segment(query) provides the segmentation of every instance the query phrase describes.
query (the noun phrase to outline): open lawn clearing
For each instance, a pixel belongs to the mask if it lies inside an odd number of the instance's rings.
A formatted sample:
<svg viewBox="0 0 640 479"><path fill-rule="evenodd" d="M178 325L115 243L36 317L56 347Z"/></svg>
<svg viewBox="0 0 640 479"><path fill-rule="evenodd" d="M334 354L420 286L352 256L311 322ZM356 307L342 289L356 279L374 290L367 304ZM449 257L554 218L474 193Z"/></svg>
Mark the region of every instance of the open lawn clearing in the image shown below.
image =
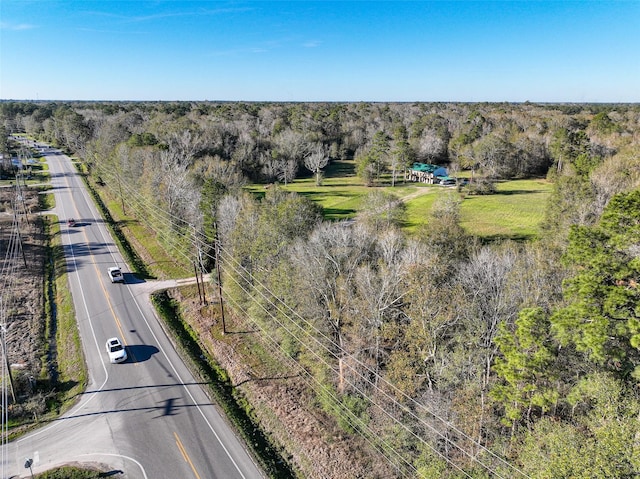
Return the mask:
<svg viewBox="0 0 640 479"><path fill-rule="evenodd" d="M427 222L428 217L435 200L443 194L458 194L451 190L445 191L439 187L429 187L418 190L424 194L405 196L406 216L405 229L410 232L415 231L418 227Z"/></svg>
<svg viewBox="0 0 640 479"><path fill-rule="evenodd" d="M534 237L543 218L547 200L551 192L552 184L545 179L533 179L506 181L497 184L497 193L490 195L466 195L459 193L455 187L399 182L395 186L365 187L349 165L353 161L342 161L335 167L327 170L321 186L316 186L315 179L310 177L298 179L286 185L277 185L284 190L296 192L321 205L326 220L340 220L354 217L361 208L366 195L379 188L400 198L405 202L407 215L404 227L409 232L413 232L421 225L427 222L432 207L436 199L446 194L458 195L462 199L461 210L461 226L471 234L484 238L505 238L522 239ZM258 196L263 196L273 186L253 185L246 189Z"/></svg>
<svg viewBox="0 0 640 479"><path fill-rule="evenodd" d="M490 195L462 195L454 188L430 187L427 191L436 194L426 194L410 198L406 201L407 215L406 229L411 232L428 221L430 212L436 199L444 194L451 194L463 198L460 209L460 224L470 234L483 238L499 238L528 239L537 235L539 226L543 219L547 201L553 185L545 179L536 180L514 180L497 184L497 193Z"/></svg>
<svg viewBox="0 0 640 479"><path fill-rule="evenodd" d="M363 198L373 189L363 186L361 180L354 174L354 161L334 161L327 169L321 185L317 187L314 175L301 178L285 185L279 183L277 187L287 191L295 192L321 205L324 210L324 217L328 220L340 220L352 218L361 207ZM263 197L272 185L253 184L247 187L248 191L259 197Z"/></svg>
<svg viewBox="0 0 640 479"><path fill-rule="evenodd" d="M536 180L515 180L497 184L497 193L492 195L474 196L466 196L461 206L461 226L471 234L486 238L501 237L517 239L524 239L533 237L537 235L539 226L543 219L546 206L552 187L551 183L543 179Z"/></svg>
<svg viewBox="0 0 640 479"><path fill-rule="evenodd" d="M317 187L314 176L299 178L285 185L279 183L277 187L285 191L295 192L322 206L325 220L342 220L354 217L361 208L365 197L376 190L382 190L404 200L420 196L426 193L436 191L442 187L417 183L406 183L401 179L397 181L394 187L390 187L390 179L387 175L382 178L382 186L364 186L361 179L355 175L354 162L349 160L333 161L327 169L321 185ZM261 198L275 185L254 184L247 187L248 191Z"/></svg>

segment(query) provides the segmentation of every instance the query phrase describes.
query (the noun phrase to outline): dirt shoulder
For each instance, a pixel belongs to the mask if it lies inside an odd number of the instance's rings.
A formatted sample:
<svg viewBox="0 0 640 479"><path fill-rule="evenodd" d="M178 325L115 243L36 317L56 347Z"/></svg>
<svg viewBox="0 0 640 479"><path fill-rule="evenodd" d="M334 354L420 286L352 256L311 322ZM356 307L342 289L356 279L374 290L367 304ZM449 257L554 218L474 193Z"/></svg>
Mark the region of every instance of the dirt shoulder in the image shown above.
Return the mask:
<svg viewBox="0 0 640 479"><path fill-rule="evenodd" d="M238 318L227 319L227 329L233 332L220 338L221 325L209 308L202 306L196 297L179 289L172 289L169 294L180 302L184 319L197 331L201 343L228 374L232 382L249 402L260 426L281 450L286 459L303 477L311 479L319 478L381 478L395 477L388 464L377 455L372 454L369 445L359 436L346 433L337 426L334 420L326 415L316 405L316 400L310 392L305 374L286 366L276 371L268 364L248 355L253 349L252 342L260 341L258 332Z"/></svg>
<svg viewBox="0 0 640 479"><path fill-rule="evenodd" d="M38 211L38 191L24 187L18 196L15 187L2 187L0 191L0 262L2 266L2 318L6 332L6 350L14 382L14 390L18 398L25 396L31 389L33 383L30 378L36 379L40 376L43 365L41 360L44 349L43 342L46 324L44 310L44 270L46 255L46 246L42 220L34 213Z"/></svg>

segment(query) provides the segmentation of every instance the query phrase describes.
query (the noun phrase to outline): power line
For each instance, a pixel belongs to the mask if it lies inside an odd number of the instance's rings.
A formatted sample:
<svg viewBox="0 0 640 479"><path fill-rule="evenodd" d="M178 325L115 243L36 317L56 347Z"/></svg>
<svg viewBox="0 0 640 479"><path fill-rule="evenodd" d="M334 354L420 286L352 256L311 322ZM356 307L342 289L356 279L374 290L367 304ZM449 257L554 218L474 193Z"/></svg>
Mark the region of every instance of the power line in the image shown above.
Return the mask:
<svg viewBox="0 0 640 479"><path fill-rule="evenodd" d="M417 410L422 410L438 421L444 426L491 456L503 466L522 477L528 477L526 474L462 431L453 424L436 413L424 403L420 403L402 391L372 370L367 365L352 357L353 361L363 370L369 373L369 377L349 367L363 380L385 399L405 413L411 418L433 432L444 441L451 445L495 476L502 477L493 467L483 462L475 455L419 417L415 412L402 404L377 385L381 383L411 404ZM338 360L340 359L336 351L341 351L340 346L282 301L240 264L224 247L220 246L220 252L224 257L224 261L239 277L243 277L250 285L255 281L262 289L252 285L252 291L247 291L240 283L236 282L249 297L254 297L253 293L257 293L268 302L307 338ZM192 234L183 233L179 225L185 225L185 221L151 202L125 181L119 181L130 200L150 215L145 215L145 222L152 230L157 231L155 221L202 252L203 245L208 248L211 246L203 234L194 229ZM352 387L369 400L393 420L404 426L402 422L370 398L368 394L360 390L357 385L350 383ZM258 303L272 319L287 332L298 340L301 345L305 344L287 325L277 320L271 312ZM412 435L429 447L454 467L459 467L429 444L410 431ZM300 327L291 316L295 316L311 330L315 335ZM190 260L180 247L176 249L185 259ZM328 368L333 369L323 358L318 357ZM203 254L211 259L215 259L205 250ZM109 176L120 179L116 172ZM235 269L232 265L233 261L238 265ZM270 341L278 341L269 335ZM262 333L266 334L265 329L260 327ZM331 345L334 349L328 348L327 344ZM243 310L250 319L250 314ZM243 273L237 268L244 269ZM318 337L326 342L319 341ZM241 307L236 303L236 307Z"/></svg>
<svg viewBox="0 0 640 479"><path fill-rule="evenodd" d="M26 267L26 259L20 233L20 219L17 212L18 201L23 201L22 194L18 186L16 186L11 204L14 211L11 228L0 273L2 280L2 289L0 293L0 352L1 356L0 361L1 386L2 390L1 395L1 418L2 426L0 431L2 438L2 477L6 477L5 465L9 462L7 445L9 440L9 418L8 414L9 396L9 391L14 402L16 398L8 356L7 342L8 326L10 311L14 310L17 300L17 283L20 253L21 253ZM22 212L26 216L26 208Z"/></svg>
<svg viewBox="0 0 640 479"><path fill-rule="evenodd" d="M443 434L437 429L427 423L408 408L399 403L390 395L377 385L375 381L347 365L350 370L371 386L387 400L393 403L413 419L422 424L442 439L450 444L469 458L477 463L497 477L502 478L502 476L490 466L484 463L457 443ZM285 313L258 288L253 287L253 292L258 294L273 306L281 313L290 320L290 324L296 327L310 340L336 359L340 360L339 355L324 344L306 330L302 328ZM458 466L440 453L430 444L411 431L393 415L386 411L384 407L372 400L372 397L362 390L347 378L346 382L368 400L409 432L421 442L426 445L452 465ZM495 455L485 447L478 443L447 421L436 414L424 405L419 403L403 393L404 396L412 401L415 406L424 410L450 428L484 450L492 454L505 465L510 466L507 462ZM324 338L339 351L343 350L334 341L327 337L312 324L294 312L302 321L306 325ZM402 392L381 377L367 366L354 358L356 363L378 380L383 382L397 392ZM263 308L266 313L290 334L296 338L301 345L307 344L281 322L267 309ZM330 369L337 373L321 356L314 352L311 348L307 347L317 360L323 363ZM288 309L293 312L287 305L270 292L272 297ZM264 287L259 281L252 277L252 280ZM523 473L514 468L516 472L526 477ZM244 269L239 263L238 267Z"/></svg>
<svg viewBox="0 0 640 479"><path fill-rule="evenodd" d="M359 418L349 409L343 406L338 397L307 370L289 356L280 343L272 334L269 329L261 326L254 321L250 320L252 325L258 327L264 336L276 349L272 351L277 353L279 358L288 364L292 368L303 374L305 382L309 388L316 392L318 395L323 394L327 395L331 398L334 405L341 408L343 412L347 414L347 420L353 429L362 433L363 439L367 442L375 449L388 458L390 463L405 477L414 477L413 475L407 476L405 471L397 464L390 460L387 455L389 451L393 452L399 462L403 463L415 473L415 467L411 464L389 444L371 432L365 422ZM228 300L239 310L245 314L248 319L251 315L238 303L232 297ZM363 434L368 430L369 434Z"/></svg>

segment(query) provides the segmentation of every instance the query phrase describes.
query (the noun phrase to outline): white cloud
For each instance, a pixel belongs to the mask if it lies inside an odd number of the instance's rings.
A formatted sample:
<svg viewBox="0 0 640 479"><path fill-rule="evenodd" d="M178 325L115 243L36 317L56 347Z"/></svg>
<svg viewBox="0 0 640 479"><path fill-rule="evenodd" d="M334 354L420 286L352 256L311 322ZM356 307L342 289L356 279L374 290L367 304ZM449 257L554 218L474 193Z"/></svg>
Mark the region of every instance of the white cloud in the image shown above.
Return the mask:
<svg viewBox="0 0 640 479"><path fill-rule="evenodd" d="M36 25L28 24L22 23L24 24L12 24L5 22L0 22L0 29L2 30L15 31L20 31L29 30L37 28L37 26Z"/></svg>
<svg viewBox="0 0 640 479"><path fill-rule="evenodd" d="M209 16L221 15L233 13L243 13L253 10L250 8L221 8L217 9L203 9L180 11L154 13L146 15L124 15L100 11L86 11L85 13L92 15L116 19L123 23L133 23L150 22L167 18L177 17L202 16L204 15Z"/></svg>
<svg viewBox="0 0 640 479"><path fill-rule="evenodd" d="M309 40L311 41L304 42L303 45L304 47L309 48L314 48L320 46L322 42L318 40Z"/></svg>

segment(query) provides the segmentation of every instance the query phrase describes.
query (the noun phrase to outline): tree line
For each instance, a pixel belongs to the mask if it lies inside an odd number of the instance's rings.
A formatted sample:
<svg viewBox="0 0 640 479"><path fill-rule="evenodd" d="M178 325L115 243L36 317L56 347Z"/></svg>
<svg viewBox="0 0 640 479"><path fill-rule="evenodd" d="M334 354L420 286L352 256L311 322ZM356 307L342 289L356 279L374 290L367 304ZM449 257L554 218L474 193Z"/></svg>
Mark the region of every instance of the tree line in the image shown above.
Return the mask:
<svg viewBox="0 0 640 479"><path fill-rule="evenodd" d="M2 123L8 132L22 131L76 152L115 195L134 199L134 213L158 231L166 247L186 257L192 254L191 230L201 233L212 249L216 235L220 242L226 294L266 332L281 354L301 367L315 385L316 403L349 434L365 434L382 449L389 447L404 460L393 462L399 477L631 477L640 472L638 380L640 376L640 161L639 154L640 108L636 105L586 105L410 103L91 103L11 102L0 104ZM425 224L410 236L401 229L402 205L389 195L374 188L354 223L324 221L321 208L307 199L272 186L260 200L242 190L248 182L287 183L304 174L314 176L318 185L329 161L352 158L365 185L395 184L396 175L416 161L446 165L453 173L467 169L484 181L546 175L554 186L539 237L530 242L486 241L470 236L459 225L460 198L454 194L440 197ZM206 253L203 268L213 266Z"/></svg>

